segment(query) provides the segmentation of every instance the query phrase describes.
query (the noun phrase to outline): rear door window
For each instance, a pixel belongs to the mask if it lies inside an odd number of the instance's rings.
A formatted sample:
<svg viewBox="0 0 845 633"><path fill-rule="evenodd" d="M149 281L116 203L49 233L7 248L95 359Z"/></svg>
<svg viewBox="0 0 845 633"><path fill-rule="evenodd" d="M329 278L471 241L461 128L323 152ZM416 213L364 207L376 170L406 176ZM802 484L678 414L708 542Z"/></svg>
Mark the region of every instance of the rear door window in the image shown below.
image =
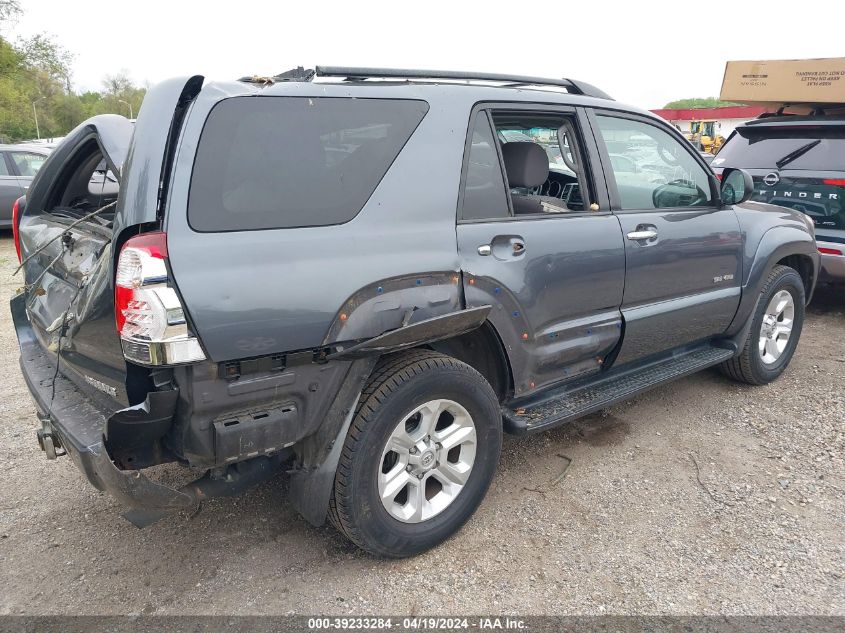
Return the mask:
<svg viewBox="0 0 845 633"><path fill-rule="evenodd" d="M188 211L189 222L196 231L224 231L323 226L347 222L358 214L429 109L425 101L376 99L273 97L242 97L224 100L214 108L207 119L198 147L191 184Z"/></svg>
<svg viewBox="0 0 845 633"><path fill-rule="evenodd" d="M496 146L496 141L486 112L481 111L476 114L466 166L466 176L461 219L466 220L473 220L493 218L503 218L509 216L509 211L499 158Z"/></svg>
<svg viewBox="0 0 845 633"><path fill-rule="evenodd" d="M768 126L739 128L718 154L712 163L716 167L735 167L747 169L782 169L821 171L840 170L845 171L845 126L817 126L813 127L799 126L778 128Z"/></svg>
<svg viewBox="0 0 845 633"><path fill-rule="evenodd" d="M16 166L20 176L27 177L34 177L45 161L47 157L44 155L28 152L11 152L11 156Z"/></svg>

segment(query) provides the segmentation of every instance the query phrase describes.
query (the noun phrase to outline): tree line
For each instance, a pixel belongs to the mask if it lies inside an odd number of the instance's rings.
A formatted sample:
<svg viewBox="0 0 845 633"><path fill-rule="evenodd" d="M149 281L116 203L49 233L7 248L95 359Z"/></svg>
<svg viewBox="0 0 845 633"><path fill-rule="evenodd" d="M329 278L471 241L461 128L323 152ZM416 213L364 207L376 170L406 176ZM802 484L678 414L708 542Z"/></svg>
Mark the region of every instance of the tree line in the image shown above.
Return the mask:
<svg viewBox="0 0 845 633"><path fill-rule="evenodd" d="M45 34L38 34L28 38L18 37L13 40L5 36L5 31L13 25L23 12L18 0L0 0L0 143L11 143L32 139L62 136L85 119L98 114L113 113L128 116L136 116L147 89L135 85L124 72L106 76L99 91L76 92L71 81L73 54Z"/></svg>
<svg viewBox="0 0 845 633"><path fill-rule="evenodd" d="M739 105L735 102L723 101L715 97L708 97L706 98L690 98L673 101L665 105L663 109L686 109L709 108L721 107Z"/></svg>

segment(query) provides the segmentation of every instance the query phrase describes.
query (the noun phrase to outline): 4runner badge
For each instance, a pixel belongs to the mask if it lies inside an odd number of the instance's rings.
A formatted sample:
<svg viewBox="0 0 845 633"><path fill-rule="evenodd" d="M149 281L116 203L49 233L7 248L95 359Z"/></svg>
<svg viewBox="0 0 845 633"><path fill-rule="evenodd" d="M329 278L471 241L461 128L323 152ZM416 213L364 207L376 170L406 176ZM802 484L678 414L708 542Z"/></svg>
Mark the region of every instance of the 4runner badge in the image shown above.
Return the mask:
<svg viewBox="0 0 845 633"><path fill-rule="evenodd" d="M111 386L88 375L84 375L84 378L87 383L97 389L108 394L113 397L116 397L117 393L115 388Z"/></svg>

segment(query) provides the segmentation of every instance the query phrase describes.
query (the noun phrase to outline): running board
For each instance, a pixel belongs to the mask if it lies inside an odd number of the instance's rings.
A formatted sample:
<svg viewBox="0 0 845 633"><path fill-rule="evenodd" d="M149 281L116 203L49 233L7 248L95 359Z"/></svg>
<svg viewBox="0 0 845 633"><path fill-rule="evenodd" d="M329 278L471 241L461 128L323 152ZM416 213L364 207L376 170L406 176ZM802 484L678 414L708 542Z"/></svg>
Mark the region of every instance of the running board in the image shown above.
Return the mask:
<svg viewBox="0 0 845 633"><path fill-rule="evenodd" d="M730 349L708 346L676 356L588 382L581 382L575 385L567 385L542 396L540 400L529 402L515 408L503 407L502 412L506 431L513 434L522 435L546 430L595 412L661 384L689 375L727 360L735 354Z"/></svg>

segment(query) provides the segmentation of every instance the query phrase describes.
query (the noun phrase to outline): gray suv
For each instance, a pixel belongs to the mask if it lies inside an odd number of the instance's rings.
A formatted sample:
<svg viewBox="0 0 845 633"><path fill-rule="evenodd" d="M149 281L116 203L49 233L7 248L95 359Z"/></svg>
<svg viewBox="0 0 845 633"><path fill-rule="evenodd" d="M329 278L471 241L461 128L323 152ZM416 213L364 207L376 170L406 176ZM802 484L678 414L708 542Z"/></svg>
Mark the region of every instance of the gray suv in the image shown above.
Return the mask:
<svg viewBox="0 0 845 633"><path fill-rule="evenodd" d="M149 90L134 129L122 116L98 116L82 124L58 146L32 184L20 215L19 236L26 286L10 303L21 348L21 367L39 413L38 441L50 459L66 452L94 485L125 503L127 518L140 527L213 496L233 494L286 469L293 506L313 525L329 520L357 545L379 556L409 556L438 544L462 527L481 502L494 474L504 432L521 435L553 428L668 381L717 365L732 380L767 384L783 373L795 350L820 265L811 221L801 212L746 200L754 193L751 177L741 170L724 170L721 183L680 133L649 113L619 104L596 88L578 81L446 72L320 67L273 77L212 84L199 76L169 80ZM146 477L143 469L165 462L203 469L205 476L176 490ZM111 173L120 187L105 187Z"/></svg>
<svg viewBox="0 0 845 633"><path fill-rule="evenodd" d="M19 144L21 145L0 145L0 229L9 229L13 223L13 206L17 199L25 194L33 178L49 154L50 149L44 146Z"/></svg>

